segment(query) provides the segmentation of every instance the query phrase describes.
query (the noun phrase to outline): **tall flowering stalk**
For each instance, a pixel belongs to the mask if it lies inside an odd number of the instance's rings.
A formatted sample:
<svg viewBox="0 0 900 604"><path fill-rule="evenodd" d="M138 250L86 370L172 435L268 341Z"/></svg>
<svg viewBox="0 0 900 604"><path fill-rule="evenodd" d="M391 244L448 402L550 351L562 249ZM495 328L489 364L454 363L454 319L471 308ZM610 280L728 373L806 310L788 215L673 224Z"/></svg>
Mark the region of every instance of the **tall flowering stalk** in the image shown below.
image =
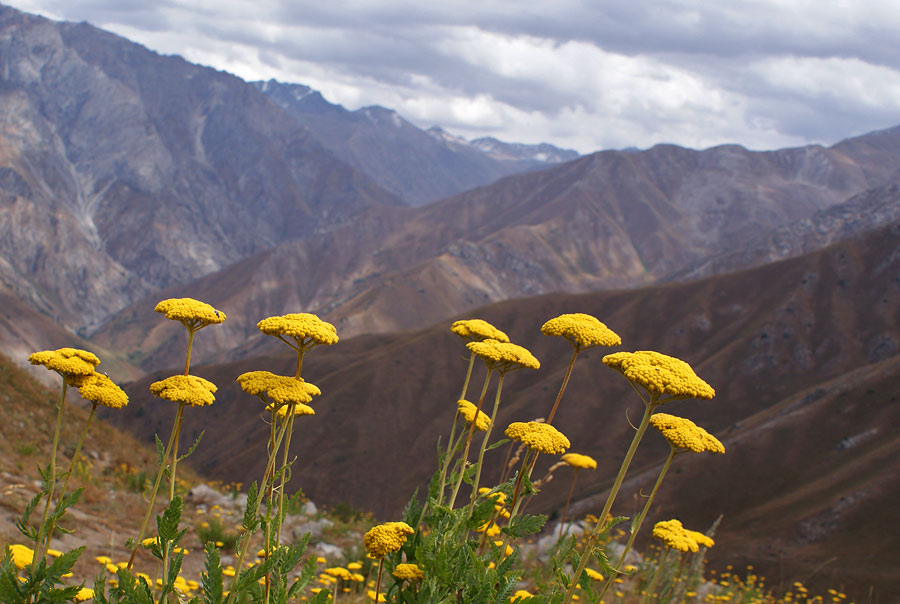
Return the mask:
<svg viewBox="0 0 900 604"><path fill-rule="evenodd" d="M644 414L624 458L597 523L588 539L578 567L570 582L562 604L571 602L578 583L599 537L607 528L605 523L638 446L649 424L650 417L661 405L671 401L690 398L711 399L716 395L714 389L699 377L687 363L676 358L653 351L638 351L633 353L623 352L608 355L603 358L604 364L622 373L638 394L645 406ZM647 393L646 398L639 387Z"/></svg>
<svg viewBox="0 0 900 604"><path fill-rule="evenodd" d="M683 554L689 552L698 552L700 547L711 547L715 544L711 538L699 532L685 529L679 519L657 522L652 531L652 536L660 540L666 546L657 563L654 575L650 583L645 589L639 604L645 604L656 595L654 591L661 575L667 555L672 549Z"/></svg>
<svg viewBox="0 0 900 604"><path fill-rule="evenodd" d="M596 469L597 465L596 460L587 455L575 453L567 453L561 457L561 461L567 465L573 468L573 475L572 480L562 515L559 524L561 529L560 534L562 535L569 507L574 490L579 470L584 469Z"/></svg>
<svg viewBox="0 0 900 604"><path fill-rule="evenodd" d="M406 541L407 537L415 532L406 522L389 522L374 527L365 534L363 540L364 546L371 557L380 560L375 592L373 600L378 603L380 594L380 585L383 569L383 560L387 554L399 551Z"/></svg>

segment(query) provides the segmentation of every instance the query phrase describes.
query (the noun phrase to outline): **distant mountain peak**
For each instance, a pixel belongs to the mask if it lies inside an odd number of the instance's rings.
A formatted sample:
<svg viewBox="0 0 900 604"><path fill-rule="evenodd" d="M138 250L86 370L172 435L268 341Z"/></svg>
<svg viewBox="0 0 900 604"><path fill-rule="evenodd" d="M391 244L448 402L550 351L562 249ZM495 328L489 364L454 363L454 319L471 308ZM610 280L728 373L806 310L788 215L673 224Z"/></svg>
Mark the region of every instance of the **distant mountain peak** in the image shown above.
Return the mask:
<svg viewBox="0 0 900 604"><path fill-rule="evenodd" d="M560 163L576 159L580 156L577 151L570 149L563 149L545 142L537 144L507 143L498 140L492 137L481 137L470 142L473 146L498 159L507 160L526 160L549 163Z"/></svg>

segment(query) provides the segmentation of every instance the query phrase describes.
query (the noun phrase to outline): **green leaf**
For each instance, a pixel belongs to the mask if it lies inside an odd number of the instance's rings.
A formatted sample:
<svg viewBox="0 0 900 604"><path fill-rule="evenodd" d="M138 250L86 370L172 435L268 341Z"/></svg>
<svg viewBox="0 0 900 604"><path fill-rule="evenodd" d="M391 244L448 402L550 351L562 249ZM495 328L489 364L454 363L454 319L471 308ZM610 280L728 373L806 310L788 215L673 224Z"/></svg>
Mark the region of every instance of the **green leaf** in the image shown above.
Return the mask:
<svg viewBox="0 0 900 604"><path fill-rule="evenodd" d="M189 449L185 454L177 458L179 462L180 461L185 459L191 455L194 452L205 433L205 429L200 432L200 433L197 437L194 442Z"/></svg>
<svg viewBox="0 0 900 604"><path fill-rule="evenodd" d="M224 583L218 548L212 542L208 542L205 546L205 570L201 575L201 583L202 591L206 604L221 604L223 598L224 588Z"/></svg>
<svg viewBox="0 0 900 604"><path fill-rule="evenodd" d="M511 441L509 440L511 439L502 439L489 445L485 448L485 452L495 449Z"/></svg>
<svg viewBox="0 0 900 604"><path fill-rule="evenodd" d="M547 521L547 516L542 514L538 515L529 515L523 514L513 518L509 525L501 529L502 532L512 537L517 539L523 536L535 533L539 531Z"/></svg>
<svg viewBox="0 0 900 604"><path fill-rule="evenodd" d="M256 512L259 494L256 482L254 481L249 488L247 502L242 524L243 529L249 533L251 533L257 529L259 525L259 520Z"/></svg>

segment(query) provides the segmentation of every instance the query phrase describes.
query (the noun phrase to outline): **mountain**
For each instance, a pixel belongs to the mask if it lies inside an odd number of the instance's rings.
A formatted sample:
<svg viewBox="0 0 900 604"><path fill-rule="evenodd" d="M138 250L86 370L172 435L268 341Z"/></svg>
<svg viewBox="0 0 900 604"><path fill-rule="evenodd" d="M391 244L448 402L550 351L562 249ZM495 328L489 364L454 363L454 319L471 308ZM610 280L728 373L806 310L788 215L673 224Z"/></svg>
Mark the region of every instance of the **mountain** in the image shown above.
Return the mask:
<svg viewBox="0 0 900 604"><path fill-rule="evenodd" d="M718 391L714 400L670 402L663 411L689 417L724 440L726 456L679 458L661 491L655 517L681 517L689 527L704 528L723 512L712 563L755 563L768 578L806 576L835 554L841 559L816 578L851 588L900 592L893 562L900 553L884 528L897 516L892 503L900 493L900 475L893 471L899 444L894 428L900 420L896 399L900 322L900 225L896 222L803 256L703 280L576 295L557 294L499 302L465 315L485 317L535 353L542 363L540 371L520 370L505 381L498 426L547 415L571 351L565 341L540 335L541 322L562 312L589 312L622 335L624 350L657 350L686 360ZM349 503L393 518L415 488L423 488L435 466L435 439L448 433L466 362L462 342L448 331L449 320L425 329L352 338L312 351L304 360L304 376L324 391L313 416L300 424L291 449L298 459L291 474L315 501ZM624 380L599 362L609 350L591 350L581 355L554 424L571 439L573 450L598 459L597 471L580 477L576 492L579 513L595 511L619 464L642 405ZM207 431L192 460L201 471L232 480L257 475L264 460L249 452L269 436L265 425L255 421L261 410L233 381L238 374L251 370L292 371L294 358L282 344L276 353L192 370L220 386L214 406L185 413L184 428L189 435ZM168 374L157 372L126 388L135 403L119 418L148 432L169 426L175 406L149 397L148 383ZM640 488L645 492L668 448L657 434L649 434L636 455L633 472L614 513L630 514ZM566 498L565 476L557 476L529 509L558 514ZM491 455L486 480L495 479L505 448ZM195 353L211 343L216 326L198 334ZM479 368L468 396L473 397L484 374ZM552 459L538 465L538 477Z"/></svg>
<svg viewBox="0 0 900 604"><path fill-rule="evenodd" d="M397 205L400 201L327 151L311 135L252 86L231 75L184 62L180 57L158 55L136 44L83 23L58 23L0 6L0 258L0 281L63 325L90 330L114 311L157 289L198 278L279 243L334 229L372 206Z"/></svg>
<svg viewBox="0 0 900 604"><path fill-rule="evenodd" d="M303 126L311 131L318 140L338 157L411 205L420 205L490 183L504 176L571 160L579 157L577 152L558 148L545 143L540 145L507 144L491 139L477 139L471 142L448 134L438 127L423 130L413 125L393 110L378 106L371 106L352 111L326 101L319 92L300 84L290 84L270 80L252 83Z"/></svg>
<svg viewBox="0 0 900 604"><path fill-rule="evenodd" d="M880 224L898 210L890 165L900 162L900 131L869 135L829 148L815 146L758 153L731 145L698 151L667 145L640 152L601 152L540 171L516 175L421 208L373 208L353 222L322 235L281 244L199 280L156 293L122 311L96 331L96 341L111 348L128 351L141 358L145 370L165 367L175 341L170 327L161 326L151 310L158 298L190 296L205 300L233 317L216 334L214 343L197 357L203 362L270 352L273 344L257 332L254 324L263 317L302 309L323 315L348 335L422 327L490 302L557 291L578 292L641 286L685 273L682 278L742 268L758 262L752 250L764 250L769 237L783 237L777 229L798 229L815 215L845 217L817 223L826 233L789 253L802 253ZM867 136L891 141L880 154L849 154L853 147L867 149Z"/></svg>

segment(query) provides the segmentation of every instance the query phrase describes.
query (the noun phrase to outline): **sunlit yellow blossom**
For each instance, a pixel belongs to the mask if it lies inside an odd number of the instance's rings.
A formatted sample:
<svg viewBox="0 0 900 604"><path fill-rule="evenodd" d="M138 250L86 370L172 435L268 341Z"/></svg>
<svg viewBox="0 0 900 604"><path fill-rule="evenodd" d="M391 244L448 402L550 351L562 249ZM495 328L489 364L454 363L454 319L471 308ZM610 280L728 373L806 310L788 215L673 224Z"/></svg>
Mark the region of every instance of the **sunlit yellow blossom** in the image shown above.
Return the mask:
<svg viewBox="0 0 900 604"><path fill-rule="evenodd" d="M362 569L362 564L358 562L351 562L347 564L347 568L350 570L357 570Z"/></svg>
<svg viewBox="0 0 900 604"><path fill-rule="evenodd" d="M476 411L477 411L477 420L475 426L478 431L487 431L490 426L490 417L482 411L477 410L477 408L473 403L465 400L458 400L458 410L460 414L467 423L471 423L475 417Z"/></svg>
<svg viewBox="0 0 900 604"><path fill-rule="evenodd" d="M307 404L311 402L313 397L321 394L320 389L314 385L305 381L301 378L277 375L267 371L252 371L239 375L236 380L245 392L255 395L265 394L274 402L283 404L292 402Z"/></svg>
<svg viewBox="0 0 900 604"><path fill-rule="evenodd" d="M714 546L715 544L714 540L710 537L701 532L685 529L686 531L698 544L701 547L709 548Z"/></svg>
<svg viewBox="0 0 900 604"><path fill-rule="evenodd" d="M598 463L591 457L586 455L575 453L567 453L561 457L561 460L570 466L577 469L596 469Z"/></svg>
<svg viewBox="0 0 900 604"><path fill-rule="evenodd" d="M675 449L684 449L699 453L703 452L724 453L725 449L721 442L702 428L687 419L664 413L655 413L649 420L650 424L658 430Z"/></svg>
<svg viewBox="0 0 900 604"><path fill-rule="evenodd" d="M197 376L189 375L175 375L160 381L155 382L150 385L150 391L156 396L170 401L188 404L192 406L200 406L211 405L215 399L214 394L218 389L213 383Z"/></svg>
<svg viewBox="0 0 900 604"><path fill-rule="evenodd" d="M565 452L570 445L570 441L558 430L550 424L531 421L533 422L513 422L505 431L506 436L514 440L519 441L534 450L547 454L557 455Z"/></svg>
<svg viewBox="0 0 900 604"><path fill-rule="evenodd" d="M510 602L522 602L533 597L533 594L532 594L526 590L517 590L510 598Z"/></svg>
<svg viewBox="0 0 900 604"><path fill-rule="evenodd" d="M506 503L506 494L501 491L491 492L492 489L488 487L479 487L478 493L485 496L490 499L494 500L496 504L501 504L501 505Z"/></svg>
<svg viewBox="0 0 900 604"><path fill-rule="evenodd" d="M315 415L315 412L313 408L307 405L297 403L293 405L295 416L308 415ZM277 412L278 417L283 418L287 416L291 405L289 404L277 405ZM266 405L266 411L273 412L276 408L274 404Z"/></svg>
<svg viewBox="0 0 900 604"><path fill-rule="evenodd" d="M716 395L714 389L696 375L688 363L676 358L652 351L638 351L633 353L621 352L608 355L603 358L604 364L621 372L629 381L641 385L656 395L668 394L673 398L688 398L711 399Z"/></svg>
<svg viewBox="0 0 900 604"><path fill-rule="evenodd" d="M376 598L376 591L369 589L371 590L367 590L367 595L369 599L374 601ZM382 593L377 594L378 602L386 602L386 596Z"/></svg>
<svg viewBox="0 0 900 604"><path fill-rule="evenodd" d="M75 596L74 599L75 602L80 602L89 600L94 598L94 593L93 589L82 587Z"/></svg>
<svg viewBox="0 0 900 604"><path fill-rule="evenodd" d="M508 543L505 547L503 555L506 556L510 556L514 552L514 548L510 545ZM504 542L505 541L501 540L494 541L494 545L500 548L504 548Z"/></svg>
<svg viewBox="0 0 900 604"><path fill-rule="evenodd" d="M320 319L317 315L309 313L292 313L287 315L268 317L256 323L259 330L268 335L284 337L294 339L298 347L308 347L321 344L332 345L338 341L337 331L334 325Z"/></svg>
<svg viewBox="0 0 900 604"><path fill-rule="evenodd" d="M365 577L361 574L357 573L352 573L351 576L352 581L359 582L363 582L365 581Z"/></svg>
<svg viewBox="0 0 900 604"><path fill-rule="evenodd" d="M486 363L488 367L502 373L517 369L526 368L537 369L541 366L539 362L526 348L507 342L501 342L494 340L469 342L466 347L478 356Z"/></svg>
<svg viewBox="0 0 900 604"><path fill-rule="evenodd" d="M364 545L368 553L377 558L380 558L389 553L398 551L406 541L408 535L414 534L414 530L407 524L403 522L388 522L374 527L367 532L364 537Z"/></svg>
<svg viewBox="0 0 900 604"><path fill-rule="evenodd" d="M663 541L665 545L679 551L685 552L689 551L693 552L697 552L699 548L696 539L685 529L679 520L673 518L673 520L657 522L652 531L653 536Z"/></svg>
<svg viewBox="0 0 900 604"><path fill-rule="evenodd" d="M126 393L107 376L104 374L93 372L80 383L79 392L82 398L107 407L114 408L124 408L128 403L128 397Z"/></svg>
<svg viewBox="0 0 900 604"><path fill-rule="evenodd" d="M603 580L604 578L602 574L595 570L590 568L585 568L585 571L592 580Z"/></svg>
<svg viewBox="0 0 900 604"><path fill-rule="evenodd" d="M470 319L466 320L460 320L453 323L450 329L454 333L467 341L479 341L489 339L501 342L510 342L507 334L498 329L486 321L479 319Z"/></svg>
<svg viewBox="0 0 900 604"><path fill-rule="evenodd" d="M333 577L340 579L347 580L351 580L351 573L346 568L340 567L333 567L329 568L325 568L323 572Z"/></svg>
<svg viewBox="0 0 900 604"><path fill-rule="evenodd" d="M476 532L482 533L486 533L487 537L494 537L500 534L501 530L499 526L493 521L486 522L476 529Z"/></svg>
<svg viewBox="0 0 900 604"><path fill-rule="evenodd" d="M621 338L604 324L591 315L582 313L562 314L546 322L541 328L541 332L547 335L557 336L566 338L576 349L583 349L598 346L617 346L621 344Z"/></svg>
<svg viewBox="0 0 900 604"><path fill-rule="evenodd" d="M32 365L41 365L64 376L67 382L74 385L79 385L81 380L93 373L96 366L100 362L98 357L92 353L84 350L66 347L55 350L46 350L33 353L27 358Z"/></svg>
<svg viewBox="0 0 900 604"><path fill-rule="evenodd" d="M190 329L196 330L209 325L222 323L226 318L225 314L206 303L190 298L173 298L160 301L153 310L164 314L169 319L181 322Z"/></svg>
<svg viewBox="0 0 900 604"><path fill-rule="evenodd" d="M422 580L425 576L423 571L415 564L405 563L401 563L396 566L392 573L394 577L402 580L406 580L414 582Z"/></svg>
<svg viewBox="0 0 900 604"><path fill-rule="evenodd" d="M20 570L29 565L32 564L34 554L33 550L23 545L17 544L13 544L7 546L11 553L13 564Z"/></svg>

